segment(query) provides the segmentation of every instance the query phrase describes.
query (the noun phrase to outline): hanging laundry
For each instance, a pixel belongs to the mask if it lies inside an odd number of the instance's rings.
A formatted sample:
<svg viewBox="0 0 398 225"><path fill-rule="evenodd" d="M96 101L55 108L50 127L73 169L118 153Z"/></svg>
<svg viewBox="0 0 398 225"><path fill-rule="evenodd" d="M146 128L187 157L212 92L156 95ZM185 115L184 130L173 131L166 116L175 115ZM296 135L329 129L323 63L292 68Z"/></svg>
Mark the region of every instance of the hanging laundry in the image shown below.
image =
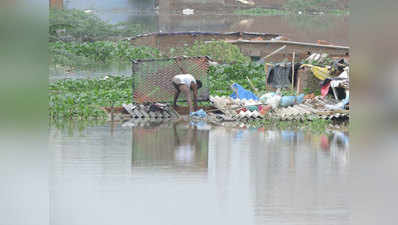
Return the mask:
<svg viewBox="0 0 398 225"><path fill-rule="evenodd" d="M320 80L324 80L329 77L330 77L330 73L328 68L326 67L322 67L316 66L309 64L304 64L300 66L303 67L310 67L312 72L316 78L317 77Z"/></svg>
<svg viewBox="0 0 398 225"><path fill-rule="evenodd" d="M324 97L327 95L328 95L331 83L331 81L328 77L327 79L325 79L323 83L321 85L321 96Z"/></svg>
<svg viewBox="0 0 398 225"><path fill-rule="evenodd" d="M271 85L274 88L284 88L291 87L292 79L292 63L279 63L281 64L277 64L269 69L267 81L267 84ZM297 74L297 70L300 68L301 64L297 63L294 65L295 74ZM297 76L295 76L294 80L295 85L297 81Z"/></svg>

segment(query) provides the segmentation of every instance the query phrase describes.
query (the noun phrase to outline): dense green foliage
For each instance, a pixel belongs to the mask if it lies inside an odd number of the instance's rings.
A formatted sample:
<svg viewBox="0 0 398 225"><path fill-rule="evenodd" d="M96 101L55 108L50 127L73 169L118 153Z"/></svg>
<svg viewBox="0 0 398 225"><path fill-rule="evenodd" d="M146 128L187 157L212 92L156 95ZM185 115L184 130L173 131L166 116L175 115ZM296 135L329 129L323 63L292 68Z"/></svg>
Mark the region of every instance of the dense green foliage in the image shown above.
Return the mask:
<svg viewBox="0 0 398 225"><path fill-rule="evenodd" d="M195 42L193 46L185 49L183 54L189 56L209 56L213 60L224 63L248 63L251 59L241 53L239 47L232 44L221 41L216 41L214 42L205 43L201 42Z"/></svg>
<svg viewBox="0 0 398 225"><path fill-rule="evenodd" d="M112 62L129 62L130 60L148 58L156 58L160 57L160 52L156 49L148 47L137 47L130 45L128 41L120 41L116 42L108 41L98 41L94 42L50 42L49 47L50 63L57 65L75 67L79 67L100 64L104 64Z"/></svg>
<svg viewBox="0 0 398 225"><path fill-rule="evenodd" d="M49 116L53 119L87 119L94 118L101 119L105 118L105 114L101 107L112 106L120 106L124 103L129 103L132 99L132 90L131 86L132 82L132 77L124 77L112 76L105 79L83 79L77 80L67 79L58 81L49 85Z"/></svg>
<svg viewBox="0 0 398 225"><path fill-rule="evenodd" d="M49 16L49 29L50 41L64 40L71 41L87 41L108 40L112 38L118 38L137 35L138 34L151 31L152 29L141 24L122 23L116 24L110 24L100 19L95 14L87 13L83 11L74 9L69 10L63 9L64 10L56 9L50 9Z"/></svg>
<svg viewBox="0 0 398 225"><path fill-rule="evenodd" d="M224 65L214 66L210 67L209 72L209 87L211 95L228 95L232 92L230 88L231 84L235 82L241 85L245 88L253 91L247 79L247 76L256 88L258 88L260 92L265 91L265 76L264 67L265 66L251 62L249 63L240 63L229 65Z"/></svg>
<svg viewBox="0 0 398 225"><path fill-rule="evenodd" d="M106 64L115 62L120 63L130 62L131 60L147 58L158 58L163 57L158 49L144 46L133 46L127 41L119 41L115 42L109 41L81 42L66 42L58 41L49 43L50 65L58 65L66 67L78 67L82 68L102 64ZM193 56L208 56L214 60L225 63L247 63L251 60L240 52L239 48L231 44L223 42L203 43L196 42L193 46L184 49L182 55ZM180 55L179 53L174 56Z"/></svg>

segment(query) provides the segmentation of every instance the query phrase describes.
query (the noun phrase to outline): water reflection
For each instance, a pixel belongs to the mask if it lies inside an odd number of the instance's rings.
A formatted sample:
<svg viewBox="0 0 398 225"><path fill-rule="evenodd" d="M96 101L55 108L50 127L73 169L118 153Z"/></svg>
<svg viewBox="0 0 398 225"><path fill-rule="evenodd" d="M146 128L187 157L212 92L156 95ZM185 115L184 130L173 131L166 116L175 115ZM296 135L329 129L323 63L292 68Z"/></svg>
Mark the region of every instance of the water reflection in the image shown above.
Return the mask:
<svg viewBox="0 0 398 225"><path fill-rule="evenodd" d="M207 171L208 163L208 154L209 130L198 130L197 126L192 126L188 124L174 123L166 127L159 125L154 127L144 128L132 128L133 141L132 148L132 168L150 168L152 169L156 167L164 169L171 169L177 171L184 170L184 172L191 171Z"/></svg>
<svg viewBox="0 0 398 225"><path fill-rule="evenodd" d="M50 128L50 148L53 153L53 166L51 184L52 224L129 224L133 221L140 224L314 224L348 224L350 219L346 188L349 159L349 137L347 133L333 131L315 135L307 132L287 130L239 129L167 122L153 124L148 127L130 127L112 124L92 126L85 129L74 125L77 129L68 127Z"/></svg>

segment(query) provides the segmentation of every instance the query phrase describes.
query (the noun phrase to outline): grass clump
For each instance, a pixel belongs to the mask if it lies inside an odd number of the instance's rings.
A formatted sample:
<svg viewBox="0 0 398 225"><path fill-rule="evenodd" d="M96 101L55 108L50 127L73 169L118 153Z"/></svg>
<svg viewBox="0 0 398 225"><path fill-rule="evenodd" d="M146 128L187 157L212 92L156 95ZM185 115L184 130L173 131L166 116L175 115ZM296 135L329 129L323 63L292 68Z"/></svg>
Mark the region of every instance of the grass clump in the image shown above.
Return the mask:
<svg viewBox="0 0 398 225"><path fill-rule="evenodd" d="M111 76L104 79L78 79L74 80L70 79L60 80L53 83L49 84L49 105L48 107L49 117L55 120L70 119L105 119L106 114L100 107L120 106L124 103L128 103L132 101L132 77Z"/></svg>

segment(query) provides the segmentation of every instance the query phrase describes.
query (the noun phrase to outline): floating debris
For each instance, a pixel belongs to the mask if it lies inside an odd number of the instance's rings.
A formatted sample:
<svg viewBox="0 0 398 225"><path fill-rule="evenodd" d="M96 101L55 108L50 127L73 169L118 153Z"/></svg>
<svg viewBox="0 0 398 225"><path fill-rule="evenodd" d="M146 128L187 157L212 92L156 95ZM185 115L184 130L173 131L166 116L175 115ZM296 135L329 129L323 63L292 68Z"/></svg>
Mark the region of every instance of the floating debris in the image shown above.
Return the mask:
<svg viewBox="0 0 398 225"><path fill-rule="evenodd" d="M184 9L183 11L182 9L182 14L185 15L193 15L194 13L194 9Z"/></svg>

